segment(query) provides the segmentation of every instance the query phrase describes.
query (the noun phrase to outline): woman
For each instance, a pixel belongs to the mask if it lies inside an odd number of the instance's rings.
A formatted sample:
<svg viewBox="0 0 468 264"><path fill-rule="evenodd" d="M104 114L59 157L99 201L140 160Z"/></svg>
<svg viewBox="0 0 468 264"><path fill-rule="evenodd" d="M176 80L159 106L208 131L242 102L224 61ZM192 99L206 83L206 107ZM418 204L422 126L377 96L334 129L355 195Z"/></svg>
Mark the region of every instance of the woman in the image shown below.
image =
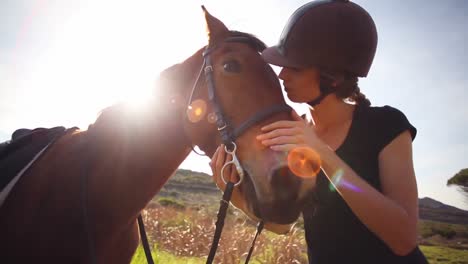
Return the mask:
<svg viewBox="0 0 468 264"><path fill-rule="evenodd" d="M276 151L291 151L305 146L315 151L321 158L321 171L316 177L316 187L311 194L310 202L303 211L309 263L428 263L417 246L418 202L417 189L412 158L412 142L417 132L402 112L390 106L370 107L370 101L361 93L357 83L359 77L366 77L372 64L377 44L377 34L374 22L368 13L358 5L348 1L328 0L311 2L299 8L290 18L281 35L279 44L264 50L263 57L269 63L283 67L279 75L283 82L287 95L292 102L309 103L313 123L306 123L294 111L295 121L279 121L263 127L258 139L264 145ZM216 183L223 188L219 175L226 158L223 151L217 151L211 163Z"/></svg>

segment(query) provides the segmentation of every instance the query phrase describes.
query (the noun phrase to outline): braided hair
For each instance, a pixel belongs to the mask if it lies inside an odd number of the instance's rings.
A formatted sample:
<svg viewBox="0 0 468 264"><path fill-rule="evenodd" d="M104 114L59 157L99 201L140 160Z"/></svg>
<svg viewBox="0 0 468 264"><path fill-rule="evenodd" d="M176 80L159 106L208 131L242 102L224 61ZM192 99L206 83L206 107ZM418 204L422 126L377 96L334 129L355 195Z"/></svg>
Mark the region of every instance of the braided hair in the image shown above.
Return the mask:
<svg viewBox="0 0 468 264"><path fill-rule="evenodd" d="M358 77L352 76L345 76L342 82L341 82L336 86L334 91L337 97L339 98L348 100L354 102L359 105L365 106L367 107L371 105L371 103L369 99L361 92L359 87L358 84Z"/></svg>

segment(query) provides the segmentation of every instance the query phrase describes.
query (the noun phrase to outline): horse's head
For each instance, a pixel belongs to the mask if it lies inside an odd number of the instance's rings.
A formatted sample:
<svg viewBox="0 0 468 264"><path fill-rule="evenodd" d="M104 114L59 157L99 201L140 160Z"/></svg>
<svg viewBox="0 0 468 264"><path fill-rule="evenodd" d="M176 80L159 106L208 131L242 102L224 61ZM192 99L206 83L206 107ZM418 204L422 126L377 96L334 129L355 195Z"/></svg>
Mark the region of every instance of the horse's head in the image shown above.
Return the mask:
<svg viewBox="0 0 468 264"><path fill-rule="evenodd" d="M313 184L312 180L306 180L293 174L289 169L287 163L287 154L273 151L263 146L255 137L261 133L260 128L269 123L280 120L291 120L291 110L285 103L277 76L269 65L265 63L259 53L266 47L261 41L249 34L228 30L224 24L205 10L209 40L208 46L204 49L200 50L184 62L168 69L161 74L161 79L166 81L172 90L172 102L183 107L184 128L192 143L198 146L211 157L219 144L225 143L230 151L235 147L230 141L235 142L237 156L246 175L238 187L245 198L247 215L255 216L269 222L284 224L294 222L301 211L306 192Z"/></svg>

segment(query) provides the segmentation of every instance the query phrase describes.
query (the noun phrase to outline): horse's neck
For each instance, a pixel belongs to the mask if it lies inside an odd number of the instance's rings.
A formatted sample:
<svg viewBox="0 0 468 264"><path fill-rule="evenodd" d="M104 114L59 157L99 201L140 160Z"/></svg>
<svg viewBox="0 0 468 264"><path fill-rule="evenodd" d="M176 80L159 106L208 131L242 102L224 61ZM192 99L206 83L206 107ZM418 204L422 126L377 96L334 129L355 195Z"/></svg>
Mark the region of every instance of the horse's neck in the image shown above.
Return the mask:
<svg viewBox="0 0 468 264"><path fill-rule="evenodd" d="M94 163L92 171L93 175L89 178L91 192L95 194L98 201L109 216L126 221L137 215L154 196L188 154L190 150L190 144L183 131L182 120L180 113L155 106L144 115L132 113L121 106L114 106L104 111L88 132L94 145L95 153Z"/></svg>

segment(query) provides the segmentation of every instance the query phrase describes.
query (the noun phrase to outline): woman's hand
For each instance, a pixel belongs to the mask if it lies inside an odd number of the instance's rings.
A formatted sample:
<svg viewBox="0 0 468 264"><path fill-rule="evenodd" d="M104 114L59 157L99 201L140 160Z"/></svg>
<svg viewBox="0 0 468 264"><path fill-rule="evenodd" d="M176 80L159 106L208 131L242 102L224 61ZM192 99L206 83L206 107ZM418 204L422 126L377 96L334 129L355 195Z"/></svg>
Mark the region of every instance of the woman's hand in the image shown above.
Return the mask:
<svg viewBox="0 0 468 264"><path fill-rule="evenodd" d="M213 178L218 188L224 192L226 185L222 178L224 175L224 180L227 182L230 181L236 184L240 179L240 178L234 166L232 165L225 168L223 176L221 174L221 170L225 163L232 160L232 155L227 155L224 149L225 147L223 144L218 147L209 164L211 168L213 174ZM244 211L246 210L246 205L241 192L238 187L234 187L232 195L231 202L234 206Z"/></svg>
<svg viewBox="0 0 468 264"><path fill-rule="evenodd" d="M278 121L262 127L263 134L257 136L257 140L260 140L263 145L267 146L276 151L285 151L287 152L298 147L309 147L313 149L319 148L324 144L317 136L312 126L311 126L304 120L293 110L292 115L294 121L285 121L287 120Z"/></svg>

